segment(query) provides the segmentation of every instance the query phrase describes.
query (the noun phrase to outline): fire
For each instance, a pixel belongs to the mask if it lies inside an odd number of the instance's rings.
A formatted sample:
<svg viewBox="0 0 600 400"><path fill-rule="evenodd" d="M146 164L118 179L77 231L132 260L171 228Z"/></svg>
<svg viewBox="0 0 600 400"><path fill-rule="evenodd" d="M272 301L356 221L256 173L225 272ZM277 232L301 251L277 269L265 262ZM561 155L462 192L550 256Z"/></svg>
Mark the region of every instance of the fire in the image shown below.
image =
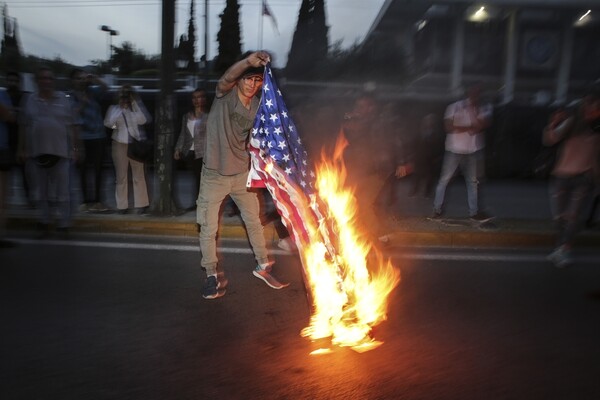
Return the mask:
<svg viewBox="0 0 600 400"><path fill-rule="evenodd" d="M353 189L345 187L346 171L342 157L343 151L347 143L342 135L336 145L333 161L328 160L323 154L321 164L317 166L317 182L318 202L322 203L327 213L321 219L314 235L314 239L301 248L304 264L307 268L306 275L311 291L314 308L309 326L302 330L302 335L313 340L330 337L333 345L349 347L359 352L370 350L382 344L371 337L372 327L385 320L389 295L400 281L399 271L374 248L365 235L356 226L357 205ZM313 209L319 208L318 204L313 204ZM336 243L327 243L328 239Z"/></svg>

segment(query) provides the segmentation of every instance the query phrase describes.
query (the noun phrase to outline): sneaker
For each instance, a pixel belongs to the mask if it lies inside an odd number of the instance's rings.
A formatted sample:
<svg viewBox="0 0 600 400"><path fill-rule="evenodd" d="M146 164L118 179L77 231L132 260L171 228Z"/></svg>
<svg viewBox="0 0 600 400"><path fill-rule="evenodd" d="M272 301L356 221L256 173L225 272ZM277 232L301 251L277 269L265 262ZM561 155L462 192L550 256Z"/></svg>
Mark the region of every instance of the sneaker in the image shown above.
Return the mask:
<svg viewBox="0 0 600 400"><path fill-rule="evenodd" d="M222 296L226 293L224 289L219 290L220 286L219 282L216 277L211 275L207 279L205 284L202 290L202 297L206 299L214 299Z"/></svg>
<svg viewBox="0 0 600 400"><path fill-rule="evenodd" d="M565 250L561 247L558 247L551 253L546 257L548 261L552 262L557 268L565 268L571 265L573 262L569 251Z"/></svg>
<svg viewBox="0 0 600 400"><path fill-rule="evenodd" d="M442 218L442 215L441 211L438 211L434 210L429 218L431 220L438 220Z"/></svg>
<svg viewBox="0 0 600 400"><path fill-rule="evenodd" d="M108 208L100 202L99 202L92 204L88 209L88 211L93 212L104 212L108 211Z"/></svg>
<svg viewBox="0 0 600 400"><path fill-rule="evenodd" d="M148 207L138 207L140 208L136 208L135 213L138 215L146 216L151 214L150 213Z"/></svg>
<svg viewBox="0 0 600 400"><path fill-rule="evenodd" d="M269 286L274 289L281 289L289 286L289 283L280 283L271 273L271 269L272 268L268 267L264 269L257 265L253 271L253 275L262 280Z"/></svg>
<svg viewBox="0 0 600 400"><path fill-rule="evenodd" d="M297 248L295 244L290 237L285 237L287 238L281 239L279 240L277 246L281 249L287 252L292 253L297 251Z"/></svg>
<svg viewBox="0 0 600 400"><path fill-rule="evenodd" d="M480 211L477 214L470 216L470 219L476 222L478 222L482 223L490 220L494 218L494 217L484 212Z"/></svg>

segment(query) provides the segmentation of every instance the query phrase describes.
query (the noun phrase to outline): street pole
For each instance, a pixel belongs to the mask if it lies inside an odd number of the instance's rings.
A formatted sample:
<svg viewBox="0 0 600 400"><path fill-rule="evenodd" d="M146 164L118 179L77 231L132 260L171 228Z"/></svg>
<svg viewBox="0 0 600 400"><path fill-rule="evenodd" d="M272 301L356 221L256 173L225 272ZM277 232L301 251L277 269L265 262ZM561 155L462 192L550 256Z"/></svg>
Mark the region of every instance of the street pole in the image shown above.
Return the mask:
<svg viewBox="0 0 600 400"><path fill-rule="evenodd" d="M154 193L151 210L151 214L162 216L170 216L174 214L176 209L172 196L173 154L174 120L173 116L174 110L173 80L174 72L174 45L175 0L162 0L162 35L160 71L160 92L157 100L156 115L154 179Z"/></svg>

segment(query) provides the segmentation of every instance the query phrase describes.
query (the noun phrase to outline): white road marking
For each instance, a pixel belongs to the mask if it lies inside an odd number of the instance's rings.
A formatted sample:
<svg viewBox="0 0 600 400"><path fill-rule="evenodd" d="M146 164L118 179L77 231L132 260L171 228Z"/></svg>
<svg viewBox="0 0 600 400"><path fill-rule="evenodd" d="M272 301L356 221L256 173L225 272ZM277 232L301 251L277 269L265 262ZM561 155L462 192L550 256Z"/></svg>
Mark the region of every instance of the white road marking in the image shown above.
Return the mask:
<svg viewBox="0 0 600 400"><path fill-rule="evenodd" d="M547 253L537 250L520 253L510 252L512 249L499 249L480 251L474 251L470 249L463 249L450 251L439 249L429 250L409 250L405 251L399 250L394 251L391 257L417 260L436 261L465 261L488 262L546 262ZM12 239L16 242L26 244L81 247L111 248L124 249L193 252L199 252L199 245L193 244L134 243L101 241L65 240L54 240ZM575 253L575 262L584 263L600 264L600 253L591 253L579 254ZM252 254L252 250L247 247L237 247L233 246L225 247L221 246L216 249L221 253L236 254ZM270 249L270 253L274 255L293 255L285 251L277 249Z"/></svg>
<svg viewBox="0 0 600 400"><path fill-rule="evenodd" d="M111 248L122 249L172 251L195 252L199 252L199 244L191 245L149 243L106 242L85 241L71 240L55 240L11 239L13 241L23 244L47 245L58 246L81 247ZM252 254L251 248L231 247L218 247L217 250L222 253L241 254ZM271 250L270 253L280 255L287 255L287 252L280 250Z"/></svg>

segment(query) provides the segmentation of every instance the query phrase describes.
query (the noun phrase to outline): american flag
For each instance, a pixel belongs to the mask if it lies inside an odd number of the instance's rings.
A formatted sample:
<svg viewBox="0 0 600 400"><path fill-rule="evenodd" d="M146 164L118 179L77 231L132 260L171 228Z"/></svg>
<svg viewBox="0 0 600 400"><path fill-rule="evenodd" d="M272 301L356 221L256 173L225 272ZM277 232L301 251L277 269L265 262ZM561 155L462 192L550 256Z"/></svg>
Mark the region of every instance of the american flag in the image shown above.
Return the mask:
<svg viewBox="0 0 600 400"><path fill-rule="evenodd" d="M251 156L251 169L248 182L248 187L266 187L271 194L284 223L299 248L308 241L319 217L311 206L311 198L314 199L315 183L315 175L296 127L285 104L281 91L278 89L269 63L265 68L261 100L250 136L249 148Z"/></svg>

